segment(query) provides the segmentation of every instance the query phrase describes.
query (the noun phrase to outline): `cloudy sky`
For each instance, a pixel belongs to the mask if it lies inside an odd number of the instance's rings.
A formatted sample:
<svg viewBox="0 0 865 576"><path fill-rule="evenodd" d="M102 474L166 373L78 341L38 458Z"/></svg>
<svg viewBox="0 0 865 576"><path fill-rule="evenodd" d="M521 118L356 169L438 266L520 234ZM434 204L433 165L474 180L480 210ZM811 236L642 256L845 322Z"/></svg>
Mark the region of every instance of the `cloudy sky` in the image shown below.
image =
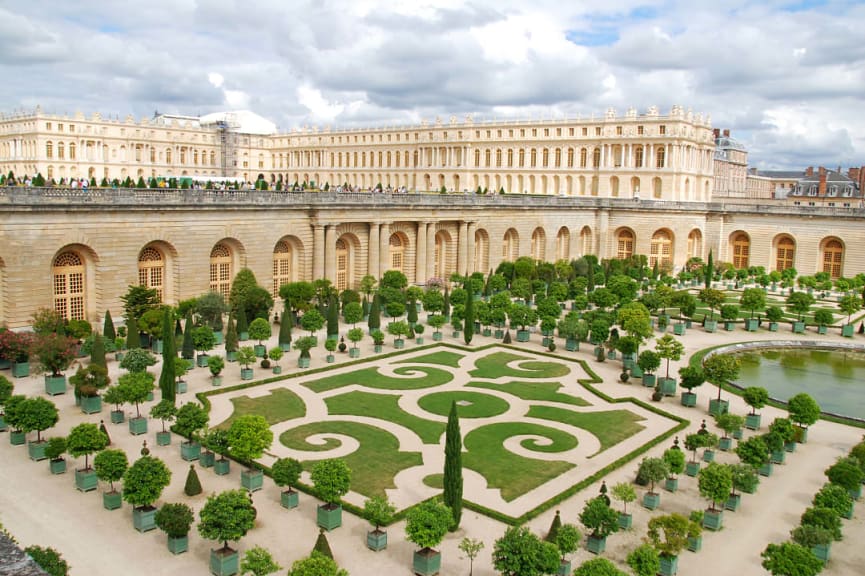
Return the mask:
<svg viewBox="0 0 865 576"><path fill-rule="evenodd" d="M622 115L631 105L641 112L654 105L667 112L673 103L711 115L715 127L728 128L750 148L752 164L763 168L802 168L808 165L865 165L865 2L837 0L708 0L239 0L128 0L124 2L85 0L0 0L0 112L41 107L48 112L149 116L155 111L194 115L228 109L250 109L274 121L283 132L302 125L339 127L407 124L435 118L542 118L602 115L611 106Z"/></svg>

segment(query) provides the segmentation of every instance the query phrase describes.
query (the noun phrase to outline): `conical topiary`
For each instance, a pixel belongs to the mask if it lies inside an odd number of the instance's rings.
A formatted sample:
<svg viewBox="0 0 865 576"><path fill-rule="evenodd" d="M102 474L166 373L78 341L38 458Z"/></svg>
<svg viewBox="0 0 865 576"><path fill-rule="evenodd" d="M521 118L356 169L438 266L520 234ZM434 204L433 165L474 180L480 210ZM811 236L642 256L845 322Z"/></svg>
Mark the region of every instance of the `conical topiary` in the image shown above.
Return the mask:
<svg viewBox="0 0 865 576"><path fill-rule="evenodd" d="M236 352L238 349L238 338L236 326L232 316L229 315L227 323L227 329L225 337L225 352Z"/></svg>
<svg viewBox="0 0 865 576"><path fill-rule="evenodd" d="M506 331L502 342L505 344L510 344L512 343L510 333L508 328Z"/></svg>
<svg viewBox="0 0 865 576"><path fill-rule="evenodd" d="M94 331L92 335L93 341L90 358L91 364L96 364L107 368L106 355L104 341L101 335Z"/></svg>
<svg viewBox="0 0 865 576"><path fill-rule="evenodd" d="M127 328L127 349L132 350L141 348L141 342L139 333L137 323L134 317L129 317L126 324Z"/></svg>
<svg viewBox="0 0 865 576"><path fill-rule="evenodd" d="M191 464L185 481L184 492L187 496L195 496L202 493L202 487L194 465Z"/></svg>
<svg viewBox="0 0 865 576"><path fill-rule="evenodd" d="M192 311L190 309L187 313L185 320L185 329L183 333L183 337L181 351L181 357L185 359L190 360L194 358L194 343L192 335L193 327Z"/></svg>
<svg viewBox="0 0 865 576"><path fill-rule="evenodd" d="M327 557L333 560L333 555L327 539L323 529L320 529L320 531L314 546L313 552L318 552Z"/></svg>
<svg viewBox="0 0 865 576"><path fill-rule="evenodd" d="M103 335L109 342L113 343L117 336L116 331L110 311L111 310L107 310L104 321L103 330Z"/></svg>
<svg viewBox="0 0 865 576"><path fill-rule="evenodd" d="M554 518L552 522L548 533L545 539L547 542L556 543L556 541L559 529L561 527L562 523L560 516L560 511L557 510Z"/></svg>
<svg viewBox="0 0 865 576"><path fill-rule="evenodd" d="M238 335L246 334L248 331L248 324L246 315L244 310L242 307L238 307L236 314L236 330Z"/></svg>

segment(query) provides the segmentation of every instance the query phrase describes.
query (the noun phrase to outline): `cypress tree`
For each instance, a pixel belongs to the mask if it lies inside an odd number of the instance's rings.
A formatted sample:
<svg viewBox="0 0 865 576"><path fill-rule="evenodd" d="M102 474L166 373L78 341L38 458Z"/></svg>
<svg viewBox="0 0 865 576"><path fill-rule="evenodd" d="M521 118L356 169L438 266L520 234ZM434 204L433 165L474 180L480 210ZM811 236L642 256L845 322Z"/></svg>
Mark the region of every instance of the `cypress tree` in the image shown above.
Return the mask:
<svg viewBox="0 0 865 576"><path fill-rule="evenodd" d="M292 338L292 317L287 303L285 303L279 332L278 341L279 345L290 345Z"/></svg>
<svg viewBox="0 0 865 576"><path fill-rule="evenodd" d="M327 332L328 338L335 338L339 333L338 301L336 297L332 296L329 300L327 310Z"/></svg>
<svg viewBox="0 0 865 576"><path fill-rule="evenodd" d="M106 339L113 343L116 338L116 330L111 315L110 310L107 310L104 321L103 330L103 334Z"/></svg>
<svg viewBox="0 0 865 576"><path fill-rule="evenodd" d="M189 310L185 319L185 330L183 331L183 335L181 357L188 360L192 360L194 357L194 344L192 335L193 327L192 311Z"/></svg>
<svg viewBox="0 0 865 576"><path fill-rule="evenodd" d="M172 336L172 329L173 323L171 318L171 314L167 308L163 314L162 331L163 335L162 366L162 370L160 375L159 384L162 400L168 400L174 403L176 399L176 370L175 359L177 355L176 346L176 340Z"/></svg>
<svg viewBox="0 0 865 576"><path fill-rule="evenodd" d="M370 313L370 304L366 296L364 296L362 303L362 310L363 316L368 318ZM863 291L863 301L865 301L865 291Z"/></svg>
<svg viewBox="0 0 865 576"><path fill-rule="evenodd" d="M225 337L225 352L236 352L238 349L238 337L235 323L232 316L230 314L227 322L227 329Z"/></svg>
<svg viewBox="0 0 865 576"><path fill-rule="evenodd" d="M190 468L185 481L184 492L187 496L195 496L202 493L202 487L194 465L190 463Z"/></svg>
<svg viewBox="0 0 865 576"><path fill-rule="evenodd" d="M713 253L711 249L708 256L708 262L705 268L704 275L704 287L707 288L711 287L712 278L714 274Z"/></svg>
<svg viewBox="0 0 865 576"><path fill-rule="evenodd" d="M464 322L463 337L466 345L470 345L473 338L474 332L475 313L474 312L474 296L471 284L468 280L464 284L464 288L467 294L466 302L464 312Z"/></svg>
<svg viewBox="0 0 865 576"><path fill-rule="evenodd" d="M321 529L315 543L313 550L313 552L318 552L327 557L333 559L332 552L325 534L323 529Z"/></svg>
<svg viewBox="0 0 865 576"><path fill-rule="evenodd" d="M178 317L175 322L175 329L174 331L175 339L180 339L183 335L183 330L181 325L181 321Z"/></svg>
<svg viewBox="0 0 865 576"><path fill-rule="evenodd" d="M418 321L418 317L417 306L416 301L413 299L408 302L407 307L407 320L410 326L414 326Z"/></svg>
<svg viewBox="0 0 865 576"><path fill-rule="evenodd" d="M127 320L127 349L131 350L136 349L141 347L140 337L136 321L134 317L130 316Z"/></svg>
<svg viewBox="0 0 865 576"><path fill-rule="evenodd" d="M456 402L453 401L450 411L446 430L444 475L443 480L443 502L452 510L453 520L450 530L454 531L460 526L462 508L463 485L461 455L462 443Z"/></svg>
<svg viewBox="0 0 865 576"><path fill-rule="evenodd" d="M380 299L377 293L373 298L372 304L370 309L368 323L368 327L370 331L380 329L381 324L380 311Z"/></svg>
<svg viewBox="0 0 865 576"><path fill-rule="evenodd" d="M443 309L442 313L444 317L449 319L451 312L449 292L448 287L445 288L444 297Z"/></svg>
<svg viewBox="0 0 865 576"><path fill-rule="evenodd" d="M245 312L243 308L239 306L236 313L237 314L236 325L236 330L240 340L242 341L248 339L248 324Z"/></svg>
<svg viewBox="0 0 865 576"><path fill-rule="evenodd" d="M106 355L103 337L101 335L94 331L92 336L93 340L91 351L91 364L97 364L103 367L107 368Z"/></svg>
<svg viewBox="0 0 865 576"><path fill-rule="evenodd" d="M555 544L557 537L560 526L561 528L562 522L560 516L560 512L558 509L552 522L548 533L544 541L550 542Z"/></svg>

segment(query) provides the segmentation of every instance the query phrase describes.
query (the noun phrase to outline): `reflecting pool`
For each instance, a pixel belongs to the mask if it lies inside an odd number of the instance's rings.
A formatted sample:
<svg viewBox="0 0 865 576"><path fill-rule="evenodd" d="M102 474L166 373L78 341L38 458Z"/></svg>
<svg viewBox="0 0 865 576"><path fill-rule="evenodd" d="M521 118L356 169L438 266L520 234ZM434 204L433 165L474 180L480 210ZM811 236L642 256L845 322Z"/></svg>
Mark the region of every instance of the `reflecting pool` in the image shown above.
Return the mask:
<svg viewBox="0 0 865 576"><path fill-rule="evenodd" d="M785 401L796 394L804 392L812 396L825 412L865 419L865 353L853 351L806 349L758 349L736 353L741 361L740 377L737 383L742 386L761 386L767 389L771 397Z"/></svg>

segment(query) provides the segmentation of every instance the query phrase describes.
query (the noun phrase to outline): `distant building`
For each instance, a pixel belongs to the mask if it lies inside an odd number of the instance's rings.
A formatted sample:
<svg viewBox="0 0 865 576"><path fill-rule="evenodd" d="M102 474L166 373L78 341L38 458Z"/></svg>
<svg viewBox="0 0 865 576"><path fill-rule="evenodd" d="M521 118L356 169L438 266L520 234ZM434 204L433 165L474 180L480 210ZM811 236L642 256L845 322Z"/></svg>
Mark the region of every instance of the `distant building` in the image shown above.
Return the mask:
<svg viewBox="0 0 865 576"><path fill-rule="evenodd" d="M801 178L805 177L805 171L758 170L757 168L750 168L747 175L746 190L746 197L753 199L776 200L783 200L795 187Z"/></svg>
<svg viewBox="0 0 865 576"><path fill-rule="evenodd" d="M810 167L805 171L803 176L789 192L785 199L787 204L798 206L815 206L838 207L846 208L859 206L863 198L863 187L865 187L865 167L859 168L850 168L846 175L837 170L830 170L820 166L816 172Z"/></svg>
<svg viewBox="0 0 865 576"><path fill-rule="evenodd" d="M747 198L746 187L748 153L744 145L730 135L730 129L714 129L715 151L713 161L714 179L713 198Z"/></svg>

